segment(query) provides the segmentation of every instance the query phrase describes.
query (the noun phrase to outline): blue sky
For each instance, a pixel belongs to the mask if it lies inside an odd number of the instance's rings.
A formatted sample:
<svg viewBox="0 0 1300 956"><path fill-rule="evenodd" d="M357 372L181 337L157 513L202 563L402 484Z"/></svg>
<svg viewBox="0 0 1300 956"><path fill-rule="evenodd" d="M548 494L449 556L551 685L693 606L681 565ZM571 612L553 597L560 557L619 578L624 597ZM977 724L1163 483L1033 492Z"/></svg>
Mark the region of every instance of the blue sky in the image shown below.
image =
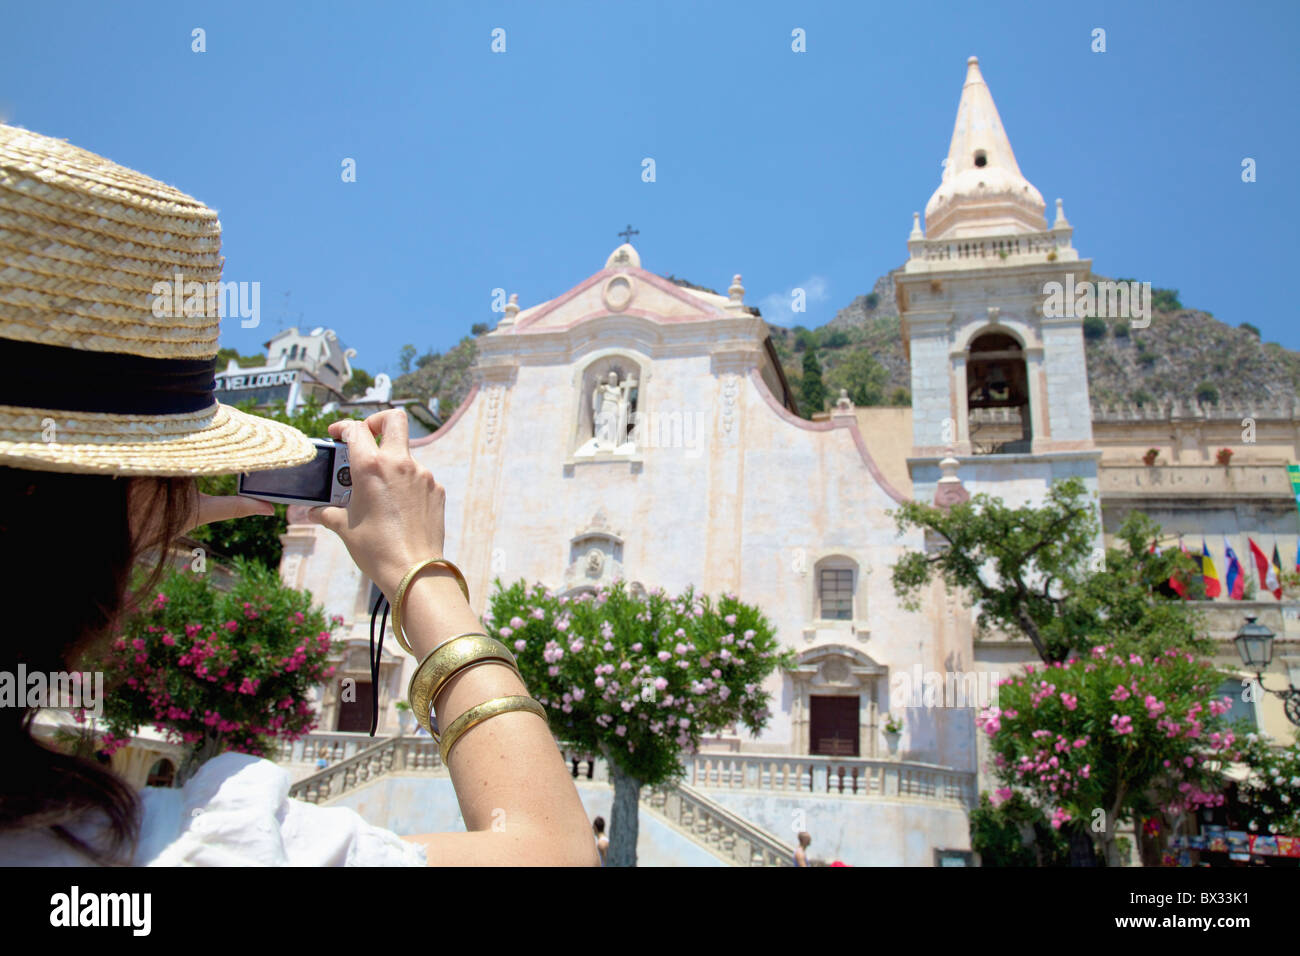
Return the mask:
<svg viewBox="0 0 1300 956"><path fill-rule="evenodd" d="M816 3L770 2L146 3L93 1L10 6L0 36L0 117L69 141L166 181L220 210L227 280L261 282L261 328L246 330L228 319L221 342L251 353L281 325L334 327L369 372L394 371L402 343L443 351L479 322L494 323L492 289L517 292L523 308L559 295L600 268L630 222L645 268L723 290L742 272L749 302L781 322L772 305L796 286L811 290L802 324L817 327L904 260L911 219L938 186L969 54L978 55L1022 170L1049 203L1063 196L1077 247L1098 272L1180 289L1182 300L1231 323L1252 322L1271 340L1300 349L1293 293L1284 281L1299 250L1297 3ZM1242 158L1256 159L1258 182L1241 182ZM1107 52L1091 52L1091 30L1106 29ZM191 30L205 29L207 53L191 52ZM790 51L794 28L806 30L807 53ZM343 158L356 159L357 182L341 181ZM506 53L491 52L492 30L506 30ZM657 181L642 182L642 158L656 160Z"/></svg>

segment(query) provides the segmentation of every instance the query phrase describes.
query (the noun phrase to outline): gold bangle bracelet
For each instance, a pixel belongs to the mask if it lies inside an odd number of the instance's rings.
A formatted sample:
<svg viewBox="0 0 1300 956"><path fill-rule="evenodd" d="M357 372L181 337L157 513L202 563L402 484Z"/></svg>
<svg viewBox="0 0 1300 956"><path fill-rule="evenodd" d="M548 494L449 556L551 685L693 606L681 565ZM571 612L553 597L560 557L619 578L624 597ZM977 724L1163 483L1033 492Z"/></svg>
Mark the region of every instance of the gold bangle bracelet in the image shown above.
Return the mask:
<svg viewBox="0 0 1300 956"><path fill-rule="evenodd" d="M464 595L467 603L469 602L469 594L466 580L456 565L446 559L436 558L418 563L409 570L400 582L392 603L392 624L395 637L401 647L414 656L415 652L406 637L402 627L402 610L411 584L416 576L427 567L434 566L445 567L452 573Z"/></svg>
<svg viewBox="0 0 1300 956"><path fill-rule="evenodd" d="M441 761L446 766L449 753L461 736L469 729L493 717L506 713L517 711L526 711L536 714L549 724L545 709L531 696L507 696L492 699L469 709L454 720L443 736L440 746Z"/></svg>
<svg viewBox="0 0 1300 956"><path fill-rule="evenodd" d="M436 697L448 680L469 665L492 660L503 662L519 673L516 659L501 642L483 635L466 635L445 642L427 654L413 674L408 687L408 699L419 723L437 740L437 735L431 724L431 714Z"/></svg>

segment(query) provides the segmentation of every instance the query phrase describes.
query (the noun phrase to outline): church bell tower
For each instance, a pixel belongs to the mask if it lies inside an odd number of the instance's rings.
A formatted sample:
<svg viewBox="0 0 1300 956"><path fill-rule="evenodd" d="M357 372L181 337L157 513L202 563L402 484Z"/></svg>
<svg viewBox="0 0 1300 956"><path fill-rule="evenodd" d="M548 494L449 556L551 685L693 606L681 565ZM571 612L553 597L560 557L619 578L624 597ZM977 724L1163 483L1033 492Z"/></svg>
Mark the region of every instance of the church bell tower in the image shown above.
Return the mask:
<svg viewBox="0 0 1300 956"><path fill-rule="evenodd" d="M1080 258L1071 243L1072 230L1059 199L1049 229L1042 194L1023 176L976 57L970 57L942 179L925 208L925 229L914 213L907 264L894 275L905 349L910 360L913 404L913 448L909 463L918 499L932 499L940 476L939 461L950 453L962 464L962 479L981 486L1028 479L1033 486L1071 472L1095 479L1096 471L1081 319L1044 316L1048 283L1087 280L1091 263Z"/></svg>

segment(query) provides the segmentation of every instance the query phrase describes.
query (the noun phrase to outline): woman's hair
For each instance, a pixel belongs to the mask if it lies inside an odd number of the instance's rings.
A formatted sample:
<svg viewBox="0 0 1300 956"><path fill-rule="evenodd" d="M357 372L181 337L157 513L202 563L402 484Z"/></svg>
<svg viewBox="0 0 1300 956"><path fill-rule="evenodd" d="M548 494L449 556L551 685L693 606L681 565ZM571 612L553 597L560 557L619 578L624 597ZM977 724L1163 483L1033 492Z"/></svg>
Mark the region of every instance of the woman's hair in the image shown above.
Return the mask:
<svg viewBox="0 0 1300 956"><path fill-rule="evenodd" d="M603 834L605 827L605 822L602 816L597 816L593 822L594 831L598 834Z"/></svg>
<svg viewBox="0 0 1300 956"><path fill-rule="evenodd" d="M144 478L33 471L0 467L0 581L8 594L11 628L0 652L0 670L16 676L20 664L31 674L75 671L88 651L101 651L119 624L156 586L168 567L166 546L185 528L196 501L194 478ZM38 708L26 707L24 687L16 706L0 708L0 752L5 756L5 772L0 783L0 832L50 828L57 837L104 864L132 857L139 832L138 803L135 791L97 762L51 750L32 736L31 729ZM108 822L101 845L90 845L64 828L87 811L100 811ZM134 564L160 541L159 558L135 593L127 594ZM132 506L152 519L151 534L133 535L130 519Z"/></svg>
<svg viewBox="0 0 1300 956"><path fill-rule="evenodd" d="M802 847L807 847L811 841L811 835L806 831L802 831L797 834L798 841Z"/></svg>

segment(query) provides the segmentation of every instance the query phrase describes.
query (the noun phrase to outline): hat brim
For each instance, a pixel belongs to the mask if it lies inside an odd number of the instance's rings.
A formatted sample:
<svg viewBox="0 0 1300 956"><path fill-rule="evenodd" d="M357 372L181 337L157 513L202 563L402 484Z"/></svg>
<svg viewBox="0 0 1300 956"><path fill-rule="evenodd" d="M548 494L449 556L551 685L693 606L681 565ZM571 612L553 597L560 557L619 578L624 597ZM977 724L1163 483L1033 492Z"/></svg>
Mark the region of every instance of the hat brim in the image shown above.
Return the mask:
<svg viewBox="0 0 1300 956"><path fill-rule="evenodd" d="M0 466L40 471L164 477L229 474L278 469L307 463L315 458L315 445L298 429L218 403L201 412L147 419L131 416L0 406Z"/></svg>

